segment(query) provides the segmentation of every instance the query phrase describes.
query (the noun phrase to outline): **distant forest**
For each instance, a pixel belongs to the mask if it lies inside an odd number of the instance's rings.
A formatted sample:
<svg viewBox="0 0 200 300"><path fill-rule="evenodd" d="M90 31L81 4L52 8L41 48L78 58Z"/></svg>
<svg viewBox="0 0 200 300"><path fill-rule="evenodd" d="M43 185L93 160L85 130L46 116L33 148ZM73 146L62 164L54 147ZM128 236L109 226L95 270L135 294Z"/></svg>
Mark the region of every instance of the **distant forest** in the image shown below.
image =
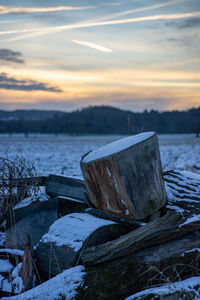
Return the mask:
<svg viewBox="0 0 200 300"><path fill-rule="evenodd" d="M107 106L94 106L71 112L48 111L36 110L26 110L6 111L0 110L0 133L26 133L46 133L81 134L132 134L144 131L155 131L159 133L194 133L198 135L200 131L200 108L195 108L185 111L170 111L160 112L153 110L139 113L121 110L119 109Z"/></svg>

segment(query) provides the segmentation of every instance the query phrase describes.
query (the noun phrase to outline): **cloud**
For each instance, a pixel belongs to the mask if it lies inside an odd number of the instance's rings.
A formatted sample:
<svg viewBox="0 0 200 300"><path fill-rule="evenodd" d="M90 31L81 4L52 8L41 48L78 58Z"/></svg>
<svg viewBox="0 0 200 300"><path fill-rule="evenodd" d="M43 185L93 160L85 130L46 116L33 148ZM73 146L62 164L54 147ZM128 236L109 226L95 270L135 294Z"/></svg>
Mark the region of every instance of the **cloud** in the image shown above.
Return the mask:
<svg viewBox="0 0 200 300"><path fill-rule="evenodd" d="M102 18L98 19L98 21L101 21L109 19L113 19L124 16L130 14L146 11L160 8L168 6L177 4L188 1L189 0L174 0L176 1L171 1L159 4L157 4L150 6L143 7L134 9L128 10L121 12L106 16Z"/></svg>
<svg viewBox="0 0 200 300"><path fill-rule="evenodd" d="M64 11L68 11L83 10L94 8L97 6L84 6L78 7L68 6L64 6L46 7L20 7L8 6L0 5L0 14L17 14L36 13L40 13Z"/></svg>
<svg viewBox="0 0 200 300"><path fill-rule="evenodd" d="M27 91L44 91L57 92L61 92L61 90L56 87L52 87L44 83L31 80L17 80L17 79L13 77L9 77L6 73L0 73L0 89L16 90Z"/></svg>
<svg viewBox="0 0 200 300"><path fill-rule="evenodd" d="M8 41L20 40L21 39L28 38L45 35L47 34L61 32L63 31L76 29L83 28L88 28L105 26L112 25L126 24L143 22L158 21L162 21L175 20L191 18L199 18L200 16L200 11L196 11L198 12L185 13L167 14L163 14L147 16L143 17L131 18L116 20L111 20L99 22L89 22L79 23L68 25L57 26L44 28L39 28L28 30L24 29L22 30L0 31L0 35L10 34L25 33L30 33L21 36L9 39Z"/></svg>
<svg viewBox="0 0 200 300"><path fill-rule="evenodd" d="M200 19L194 18L190 18L192 19L185 20L179 24L177 24L177 27L183 29L187 28L191 28L200 26Z"/></svg>
<svg viewBox="0 0 200 300"><path fill-rule="evenodd" d="M19 52L14 51L7 49L0 49L0 62L7 63L12 62L16 63L20 63L20 64L24 63L24 60L22 58L22 54Z"/></svg>
<svg viewBox="0 0 200 300"><path fill-rule="evenodd" d="M113 52L113 50L109 48L105 47L95 43L86 41L74 40L72 40L72 42L78 44L91 48L104 52Z"/></svg>

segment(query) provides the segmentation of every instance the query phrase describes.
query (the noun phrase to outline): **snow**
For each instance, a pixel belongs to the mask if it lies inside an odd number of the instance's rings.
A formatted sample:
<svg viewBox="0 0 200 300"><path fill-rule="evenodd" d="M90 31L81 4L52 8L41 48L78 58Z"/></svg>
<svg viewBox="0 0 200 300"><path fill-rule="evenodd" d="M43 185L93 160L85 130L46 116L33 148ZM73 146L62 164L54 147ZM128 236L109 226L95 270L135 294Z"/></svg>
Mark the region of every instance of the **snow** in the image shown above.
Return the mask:
<svg viewBox="0 0 200 300"><path fill-rule="evenodd" d="M142 296L155 294L160 296L169 295L179 291L182 292L187 291L185 292L189 292L194 289L194 288L199 286L200 288L200 277L192 277L182 281L164 285L161 286L148 289L145 290L137 293L125 299L126 300L132 300L136 299L139 300L139 297L143 297ZM195 299L200 299L200 293L197 297L199 298L192 298ZM196 295L196 290L195 293Z"/></svg>
<svg viewBox="0 0 200 300"><path fill-rule="evenodd" d="M196 181L200 182L200 174L196 174L192 172L184 171L182 171L183 176L184 175L189 179L194 180L198 180Z"/></svg>
<svg viewBox="0 0 200 300"><path fill-rule="evenodd" d="M100 227L112 224L116 224L114 222L107 220L97 218L89 214L81 213L72 213L61 218L56 221L51 226L47 234L42 237L40 241L44 243L48 243L49 242L54 243L58 246L67 245L74 249L74 251L78 251L83 245L88 236L94 231Z"/></svg>
<svg viewBox="0 0 200 300"><path fill-rule="evenodd" d="M0 259L0 271L1 273L5 273L9 272L13 269L13 265L8 261L10 260L4 259Z"/></svg>
<svg viewBox="0 0 200 300"><path fill-rule="evenodd" d="M65 299L69 300L74 299L75 296L77 292L76 290L83 282L85 273L84 271L84 267L82 266L76 266L76 267L63 271L62 273L38 286L22 294L10 297L3 297L2 300L10 299L11 300L48 300L61 299L61 295L65 296Z"/></svg>
<svg viewBox="0 0 200 300"><path fill-rule="evenodd" d="M27 159L33 162L39 175L45 176L49 174L53 174L82 177L80 166L80 162L82 155L88 152L104 145L112 142L120 138L124 138L124 136L68 136L60 135L56 136L52 135L35 135L29 135L28 138L23 135L12 135L11 139L8 135L1 135L0 152L0 157L5 157L8 155L10 159L14 159L16 155L25 157ZM174 134L168 135L158 135L160 148L162 165L164 170L174 169L191 171L200 174L200 139L195 138L195 135L191 134Z"/></svg>
<svg viewBox="0 0 200 300"><path fill-rule="evenodd" d="M104 157L107 157L119 152L120 152L144 141L154 136L155 134L155 132L145 132L143 133L131 136L121 139L118 140L106 145L95 150L90 152L83 158L82 162L85 163L95 161Z"/></svg>
<svg viewBox="0 0 200 300"><path fill-rule="evenodd" d="M200 175L198 174L194 174L190 172L180 171L177 173L173 171L173 173L164 175L166 191L169 202L167 203L170 205L181 202L185 202L186 205L187 203L187 207L192 206L197 207L197 203L198 205L200 201Z"/></svg>
<svg viewBox="0 0 200 300"><path fill-rule="evenodd" d="M9 280L7 279L3 277L4 278L0 278L1 286L1 290L7 292L12 292L12 286L11 282L7 281Z"/></svg>
<svg viewBox="0 0 200 300"><path fill-rule="evenodd" d="M200 254L200 248L193 248L193 249L185 251L185 253L195 252L199 252Z"/></svg>
<svg viewBox="0 0 200 300"><path fill-rule="evenodd" d="M23 256L24 252L24 251L18 249L14 249L2 248L1 250L0 248L0 253L5 252L10 254L13 255Z"/></svg>
<svg viewBox="0 0 200 300"><path fill-rule="evenodd" d="M186 220L183 224L179 225L181 226L192 223L193 222L195 222L200 221L200 214L196 215L194 215Z"/></svg>
<svg viewBox="0 0 200 300"><path fill-rule="evenodd" d="M174 210L177 212L183 213L185 210L175 205L166 205L166 208Z"/></svg>
<svg viewBox="0 0 200 300"><path fill-rule="evenodd" d="M24 199L19 203L15 205L14 209L22 208L27 206L33 203L47 201L51 198L48 195L43 192L44 193L38 193L37 195L33 195L29 197Z"/></svg>
<svg viewBox="0 0 200 300"><path fill-rule="evenodd" d="M14 293L20 293L22 292L24 287L23 285L23 281L21 277L19 276L19 272L22 266L22 263L20 263L13 269L12 274L12 285Z"/></svg>

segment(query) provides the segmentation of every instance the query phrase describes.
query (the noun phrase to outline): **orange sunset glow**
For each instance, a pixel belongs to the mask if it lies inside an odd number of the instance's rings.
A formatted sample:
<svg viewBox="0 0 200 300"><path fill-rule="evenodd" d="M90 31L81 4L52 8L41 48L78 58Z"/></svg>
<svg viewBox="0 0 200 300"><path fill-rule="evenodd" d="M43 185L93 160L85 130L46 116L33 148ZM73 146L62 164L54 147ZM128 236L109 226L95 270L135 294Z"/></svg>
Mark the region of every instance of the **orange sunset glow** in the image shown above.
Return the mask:
<svg viewBox="0 0 200 300"><path fill-rule="evenodd" d="M200 21L200 5L198 0L154 1L95 1L73 1L74 4L59 0L53 6L41 0L31 4L20 0L20 4L10 0L7 6L0 0L0 101L2 109L10 110L15 109L57 109L69 111L90 105L109 105L134 111L141 111L145 109L172 110L176 109L180 110L200 106L200 35L199 31Z"/></svg>

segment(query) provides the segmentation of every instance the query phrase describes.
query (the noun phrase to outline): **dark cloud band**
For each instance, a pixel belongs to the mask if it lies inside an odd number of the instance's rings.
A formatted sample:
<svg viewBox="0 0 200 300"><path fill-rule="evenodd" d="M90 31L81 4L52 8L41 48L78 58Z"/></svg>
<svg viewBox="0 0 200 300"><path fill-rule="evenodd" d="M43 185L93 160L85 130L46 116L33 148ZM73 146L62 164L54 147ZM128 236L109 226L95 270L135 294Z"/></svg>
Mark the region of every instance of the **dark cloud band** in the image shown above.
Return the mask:
<svg viewBox="0 0 200 300"><path fill-rule="evenodd" d="M48 84L31 80L18 80L12 77L10 77L5 73L0 73L0 89L16 90L29 91L43 91L58 92L62 92L59 88L50 86Z"/></svg>
<svg viewBox="0 0 200 300"><path fill-rule="evenodd" d="M20 64L24 63L24 60L22 58L22 54L19 52L14 51L7 49L0 49L0 61L7 62L21 63Z"/></svg>

